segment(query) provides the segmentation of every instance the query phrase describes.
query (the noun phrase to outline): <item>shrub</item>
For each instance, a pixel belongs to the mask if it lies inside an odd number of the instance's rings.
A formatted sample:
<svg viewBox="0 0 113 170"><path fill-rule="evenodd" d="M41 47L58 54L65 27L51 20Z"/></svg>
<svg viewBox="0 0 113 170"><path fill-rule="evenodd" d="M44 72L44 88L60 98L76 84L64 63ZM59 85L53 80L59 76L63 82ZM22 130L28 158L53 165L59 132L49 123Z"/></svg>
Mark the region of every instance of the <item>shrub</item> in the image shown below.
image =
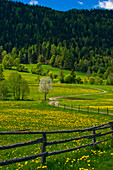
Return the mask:
<svg viewBox="0 0 113 170"><path fill-rule="evenodd" d="M56 79L58 76L58 74L56 73L54 73L53 77Z"/></svg>
<svg viewBox="0 0 113 170"><path fill-rule="evenodd" d="M110 73L107 79L107 80L106 84L109 85L113 85L113 73Z"/></svg>
<svg viewBox="0 0 113 170"><path fill-rule="evenodd" d="M99 76L95 77L95 84L98 85L102 85L103 84L103 80L99 77L97 77Z"/></svg>
<svg viewBox="0 0 113 170"><path fill-rule="evenodd" d="M64 80L65 83L72 83L72 77L69 73L68 75L65 75Z"/></svg>
<svg viewBox="0 0 113 170"><path fill-rule="evenodd" d="M95 79L94 78L90 78L89 80L89 84L93 84L91 85L95 84Z"/></svg>
<svg viewBox="0 0 113 170"><path fill-rule="evenodd" d="M32 74L36 74L36 69L33 65L31 68L31 70Z"/></svg>
<svg viewBox="0 0 113 170"><path fill-rule="evenodd" d="M18 71L21 72L28 72L28 68L24 65L23 64L19 64L17 68Z"/></svg>
<svg viewBox="0 0 113 170"><path fill-rule="evenodd" d="M79 77L76 78L76 83L80 84L81 80L81 78Z"/></svg>
<svg viewBox="0 0 113 170"><path fill-rule="evenodd" d="M86 78L84 80L84 84L88 84L88 82Z"/></svg>
<svg viewBox="0 0 113 170"><path fill-rule="evenodd" d="M50 71L48 74L48 75L52 80L53 78L53 73Z"/></svg>
<svg viewBox="0 0 113 170"><path fill-rule="evenodd" d="M59 78L60 83L64 83L64 78L65 77L61 76Z"/></svg>
<svg viewBox="0 0 113 170"><path fill-rule="evenodd" d="M83 81L81 79L80 84L83 84Z"/></svg>
<svg viewBox="0 0 113 170"><path fill-rule="evenodd" d="M33 74L42 75L43 75L43 70L42 65L39 61L39 64L38 62L36 66L32 66L31 71Z"/></svg>

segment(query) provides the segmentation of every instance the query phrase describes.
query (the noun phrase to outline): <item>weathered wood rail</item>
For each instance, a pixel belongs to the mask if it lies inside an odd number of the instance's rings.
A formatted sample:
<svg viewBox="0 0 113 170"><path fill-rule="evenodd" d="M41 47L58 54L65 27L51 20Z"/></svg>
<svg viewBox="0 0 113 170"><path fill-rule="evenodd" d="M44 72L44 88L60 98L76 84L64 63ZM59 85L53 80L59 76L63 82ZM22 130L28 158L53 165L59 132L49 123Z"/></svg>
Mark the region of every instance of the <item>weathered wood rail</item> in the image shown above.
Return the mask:
<svg viewBox="0 0 113 170"><path fill-rule="evenodd" d="M17 158L9 160L2 161L0 162L0 166L8 165L9 164L13 164L13 163L25 161L37 158L37 157L41 157L41 161L42 165L45 161L46 163L46 157L49 156L63 153L72 151L89 146L94 146L98 144L107 140L107 139L100 141L96 142L96 138L99 137L104 136L110 134L112 134L112 138L113 136L113 122L108 122L110 123L107 123L93 127L88 128L84 129L67 130L59 131L29 131L30 129L21 130L17 131L1 132L0 131L0 135L14 135L31 134L42 134L42 137L38 139L21 143L17 143L5 146L0 146L0 150L10 149L13 148L25 146L41 143L41 153L39 154L27 156L28 157ZM73 148L58 151L50 152L46 152L46 147L50 145L59 144L69 142L71 141L83 139L84 138L92 139L92 143L80 146ZM83 136L71 138L72 139L68 139L56 141L51 141L47 142L47 134L66 133L71 133L78 132L83 133L81 132L92 131L92 134L90 135ZM106 128L111 128L111 130L107 132L103 133L96 133L96 130L108 129Z"/></svg>
<svg viewBox="0 0 113 170"><path fill-rule="evenodd" d="M104 110L102 110L101 106L97 108L97 112L95 108L94 110L90 107L92 106L79 106L81 105L77 106L72 106L74 105L68 106L64 105L64 106L58 104L60 103L56 103L56 105L54 102L54 106L65 108L63 109L67 108L72 110L85 111L88 113L90 112L94 113L98 113L110 115L113 115L113 111L110 110L109 107L106 107L106 111Z"/></svg>

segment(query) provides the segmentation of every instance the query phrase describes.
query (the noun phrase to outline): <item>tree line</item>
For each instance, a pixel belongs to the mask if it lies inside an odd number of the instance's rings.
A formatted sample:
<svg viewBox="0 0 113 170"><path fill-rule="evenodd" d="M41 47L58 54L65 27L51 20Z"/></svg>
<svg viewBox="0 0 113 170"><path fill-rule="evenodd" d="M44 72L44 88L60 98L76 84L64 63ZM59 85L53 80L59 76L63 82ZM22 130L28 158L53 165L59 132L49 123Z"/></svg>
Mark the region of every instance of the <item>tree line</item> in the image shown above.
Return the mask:
<svg viewBox="0 0 113 170"><path fill-rule="evenodd" d="M86 72L89 70L94 76L98 75L101 79L102 78L106 79L110 73L113 73L112 67L113 63L113 28L113 10L77 10L75 9L64 12L57 11L37 5L35 6L26 5L22 3L5 0L1 0L0 3L0 61L6 69L11 69L14 65L18 71L22 71L29 72L24 64L29 63L37 63L39 62L63 69L67 69L72 70ZM33 68L34 74L37 70Z"/></svg>
<svg viewBox="0 0 113 170"><path fill-rule="evenodd" d="M36 44L31 46L27 49L24 48L24 47L19 50L18 48L14 47L12 48L11 52L6 51L3 47L4 46L0 46L0 63L2 63L5 69L12 69L12 67L15 67L18 71L23 72L28 72L28 69L25 64L37 63L37 65L31 68L31 72L34 74L43 75L45 74L40 66L42 64L46 64L50 65L54 67L57 67L61 69L66 69L85 72L90 72L94 77L99 76L100 78L107 79L110 73L113 73L113 69L112 68L113 64L113 60L112 56L110 52L105 55L103 54L99 54L93 51L94 50L89 51L89 58L85 58L84 56L80 58L77 57L77 54L78 48L69 48L69 49L61 43L60 43L56 46L55 44L51 44L48 42L44 42L41 44Z"/></svg>

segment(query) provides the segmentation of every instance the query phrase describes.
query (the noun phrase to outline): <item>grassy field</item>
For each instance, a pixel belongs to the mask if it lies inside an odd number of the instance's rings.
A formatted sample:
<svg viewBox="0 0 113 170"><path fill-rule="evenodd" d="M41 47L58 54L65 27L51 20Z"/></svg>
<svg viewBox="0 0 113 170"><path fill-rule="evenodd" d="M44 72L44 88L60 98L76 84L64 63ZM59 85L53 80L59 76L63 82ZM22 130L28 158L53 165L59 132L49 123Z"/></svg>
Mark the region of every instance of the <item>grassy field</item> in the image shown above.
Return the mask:
<svg viewBox="0 0 113 170"><path fill-rule="evenodd" d="M49 65L42 65L43 70L46 71L48 70L54 74L55 73L57 73L57 75L60 71L60 69L55 67L53 67ZM80 76L83 80L84 78L86 75L87 74L83 72L79 72L75 71L75 74L78 78ZM66 75L68 74L72 71L62 69L62 70L65 76ZM36 64L26 64L26 66L27 66L29 71L31 71L31 67Z"/></svg>
<svg viewBox="0 0 113 170"><path fill-rule="evenodd" d="M81 95L81 94L70 97L66 97L59 99L60 103L59 103L60 105L71 106L71 105L76 108L78 108L80 106L81 109L85 109L86 110L89 106L90 111L97 111L98 113L98 107L100 112L104 112L107 113L107 107L108 109L110 111L108 112L113 114L113 87L111 86L98 86L92 85L92 86L87 86L88 89L88 87L90 88L92 87L93 90L93 88L96 89L101 89L105 90L105 94L104 92L100 90L100 92L98 91L97 93L93 92L96 94L87 93L83 95ZM80 86L83 87L85 86Z"/></svg>
<svg viewBox="0 0 113 170"><path fill-rule="evenodd" d="M49 100L42 103L43 98L44 100L44 95L38 91L38 85L36 81L37 75L29 73L21 73L24 78L28 81L30 88L31 92L29 96L27 101L15 101L11 100L5 101L0 101L0 131L12 131L26 129L31 129L31 131L44 131L61 130L82 129L90 127L108 122L113 121L113 116L111 115L101 114L89 112L89 113L81 111L76 111L68 109L64 109L51 106L48 105ZM48 157L45 166L41 166L41 162L40 158L32 160L5 166L0 168L4 170L16 170L20 169L25 170L46 169L50 170L67 169L83 170L87 169L90 170L97 169L107 170L105 169L113 170L113 140L109 134L107 137L98 138L97 141L103 139L108 138L109 140L105 142L98 145L98 148L92 147L88 147L83 149L79 149L75 151L54 156ZM83 106L89 105L90 106L95 106L99 101L101 104L101 106L112 106L112 96L113 90L112 86L94 86L92 89L92 86L77 85L71 84L73 85L56 83L53 87L52 91L48 94L47 98L52 97L74 95L78 95L82 98L90 98L95 100L75 100L61 99L61 104L70 105L72 104L76 106L80 105ZM0 152L0 161L3 160L21 157L31 155L37 154L41 152L41 148L40 143L36 145L23 147L14 149L6 150ZM42 136L38 135L8 135L6 136L0 136L0 146L5 145L33 140ZM46 147L48 152L56 150L66 149L82 145L89 143L93 143L91 139L84 139L67 143L50 146ZM51 141L63 139L81 135L82 134L75 133L73 134L67 134L47 135L47 140ZM107 93L103 94L98 94L102 91L93 88L99 88L108 91ZM11 71L5 70L4 73L6 80ZM83 94L89 94L85 96Z"/></svg>

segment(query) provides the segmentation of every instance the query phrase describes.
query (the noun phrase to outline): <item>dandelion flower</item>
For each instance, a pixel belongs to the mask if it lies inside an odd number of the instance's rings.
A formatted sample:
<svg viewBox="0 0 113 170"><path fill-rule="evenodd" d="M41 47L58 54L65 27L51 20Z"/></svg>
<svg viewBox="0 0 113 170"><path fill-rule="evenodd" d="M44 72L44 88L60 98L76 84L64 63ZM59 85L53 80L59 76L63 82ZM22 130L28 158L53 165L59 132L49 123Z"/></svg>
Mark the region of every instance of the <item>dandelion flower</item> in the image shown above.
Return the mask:
<svg viewBox="0 0 113 170"><path fill-rule="evenodd" d="M25 164L26 166L28 163L28 161L26 161Z"/></svg>

